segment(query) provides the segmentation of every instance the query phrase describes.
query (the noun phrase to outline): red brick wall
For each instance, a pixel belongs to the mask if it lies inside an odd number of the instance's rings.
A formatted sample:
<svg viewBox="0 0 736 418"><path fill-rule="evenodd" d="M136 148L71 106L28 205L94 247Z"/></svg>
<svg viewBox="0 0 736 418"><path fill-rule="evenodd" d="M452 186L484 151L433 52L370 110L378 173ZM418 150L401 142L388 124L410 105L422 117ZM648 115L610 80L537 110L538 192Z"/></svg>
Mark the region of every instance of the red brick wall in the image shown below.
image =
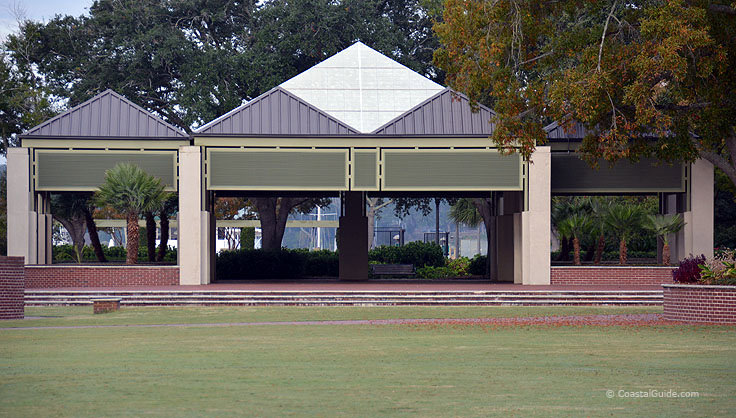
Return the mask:
<svg viewBox="0 0 736 418"><path fill-rule="evenodd" d="M25 287L24 268L24 257L8 257L0 256L0 319L24 319L24 291Z"/></svg>
<svg viewBox="0 0 736 418"><path fill-rule="evenodd" d="M604 266L589 267L585 266L552 266L551 271L550 284L555 285L645 285L649 286L673 283L672 277L672 273L673 268L667 267L638 267Z"/></svg>
<svg viewBox="0 0 736 418"><path fill-rule="evenodd" d="M736 324L736 286L711 286L689 285L664 285L664 293L663 310L665 319L676 321Z"/></svg>
<svg viewBox="0 0 736 418"><path fill-rule="evenodd" d="M169 266L62 266L55 265L53 266L25 266L26 288L54 288L77 287L103 287L126 286L156 286L179 285L179 267Z"/></svg>

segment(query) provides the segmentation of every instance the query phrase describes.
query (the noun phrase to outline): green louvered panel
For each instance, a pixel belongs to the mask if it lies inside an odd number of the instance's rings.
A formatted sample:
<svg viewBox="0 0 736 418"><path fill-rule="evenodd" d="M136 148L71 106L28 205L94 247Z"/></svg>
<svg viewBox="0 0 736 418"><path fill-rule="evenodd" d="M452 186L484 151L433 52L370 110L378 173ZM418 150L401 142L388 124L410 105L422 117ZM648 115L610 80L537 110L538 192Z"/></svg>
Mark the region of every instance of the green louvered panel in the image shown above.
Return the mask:
<svg viewBox="0 0 736 418"><path fill-rule="evenodd" d="M437 191L490 190L522 190L521 169L521 157L517 154L505 156L494 150L385 150L383 156L383 190L433 190Z"/></svg>
<svg viewBox="0 0 736 418"><path fill-rule="evenodd" d="M562 154L552 153L551 186L553 193L604 193L685 192L684 168L682 164L663 164L655 165L656 160L650 159L643 159L636 163L632 163L628 161L620 161L611 167L608 162L603 161L599 163L599 169L593 169L576 155L566 153Z"/></svg>
<svg viewBox="0 0 736 418"><path fill-rule="evenodd" d="M377 179L377 169L378 151L370 151L356 150L354 152L353 171L353 189L370 190L375 190L378 188Z"/></svg>
<svg viewBox="0 0 736 418"><path fill-rule="evenodd" d="M347 190L347 166L348 150L226 150L210 149L208 160L208 189L216 190Z"/></svg>
<svg viewBox="0 0 736 418"><path fill-rule="evenodd" d="M123 162L133 163L148 173L161 179L168 190L176 190L176 151L162 151L123 152L111 151L88 151L84 150L70 151L50 151L36 150L36 190L54 190L78 191L93 190L103 183L105 178L105 171L112 168L117 164Z"/></svg>

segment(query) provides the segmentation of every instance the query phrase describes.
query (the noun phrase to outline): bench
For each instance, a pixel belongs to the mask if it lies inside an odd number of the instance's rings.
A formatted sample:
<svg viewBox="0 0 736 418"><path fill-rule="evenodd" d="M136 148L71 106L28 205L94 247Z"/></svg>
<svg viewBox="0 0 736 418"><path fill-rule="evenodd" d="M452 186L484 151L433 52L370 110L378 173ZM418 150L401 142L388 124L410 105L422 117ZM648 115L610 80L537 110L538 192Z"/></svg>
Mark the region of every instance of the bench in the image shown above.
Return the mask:
<svg viewBox="0 0 736 418"><path fill-rule="evenodd" d="M414 264L375 264L371 266L373 275L378 276L413 276L417 273L414 272Z"/></svg>
<svg viewBox="0 0 736 418"><path fill-rule="evenodd" d="M120 303L121 299L117 298L106 298L102 299L92 299L93 309L93 313L98 314L116 311L120 310Z"/></svg>

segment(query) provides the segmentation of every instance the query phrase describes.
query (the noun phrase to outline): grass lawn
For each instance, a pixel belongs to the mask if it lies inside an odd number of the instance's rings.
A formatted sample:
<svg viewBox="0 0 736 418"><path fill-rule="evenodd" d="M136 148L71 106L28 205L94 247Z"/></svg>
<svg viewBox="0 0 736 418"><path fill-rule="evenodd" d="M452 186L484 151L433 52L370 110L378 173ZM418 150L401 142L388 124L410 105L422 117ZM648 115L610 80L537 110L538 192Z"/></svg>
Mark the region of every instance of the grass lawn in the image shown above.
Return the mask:
<svg viewBox="0 0 736 418"><path fill-rule="evenodd" d="M24 330L0 329L0 416L172 416L293 415L548 416L657 415L736 416L736 327L665 325L637 327L557 327L553 326L493 327L473 325L284 325L243 327L123 328ZM124 308L120 313L92 316L90 308L28 308L27 315L57 317L31 320L0 322L0 327L89 324L194 323L297 320L516 316L656 312L657 308L402 307L370 308ZM664 391L699 391L699 398L619 398L618 391ZM616 396L609 400L605 390L613 390Z"/></svg>

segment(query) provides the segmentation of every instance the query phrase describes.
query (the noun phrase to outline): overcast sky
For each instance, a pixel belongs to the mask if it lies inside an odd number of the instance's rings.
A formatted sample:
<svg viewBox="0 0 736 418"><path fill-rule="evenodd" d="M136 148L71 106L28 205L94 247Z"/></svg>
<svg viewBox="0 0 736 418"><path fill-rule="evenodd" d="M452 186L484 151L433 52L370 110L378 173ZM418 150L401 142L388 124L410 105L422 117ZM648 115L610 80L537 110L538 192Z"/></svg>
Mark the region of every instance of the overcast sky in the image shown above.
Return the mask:
<svg viewBox="0 0 736 418"><path fill-rule="evenodd" d="M5 38L8 34L16 31L17 27L16 10L22 11L26 19L46 21L58 14L65 15L72 15L77 16L86 13L93 0L0 0L0 37Z"/></svg>

